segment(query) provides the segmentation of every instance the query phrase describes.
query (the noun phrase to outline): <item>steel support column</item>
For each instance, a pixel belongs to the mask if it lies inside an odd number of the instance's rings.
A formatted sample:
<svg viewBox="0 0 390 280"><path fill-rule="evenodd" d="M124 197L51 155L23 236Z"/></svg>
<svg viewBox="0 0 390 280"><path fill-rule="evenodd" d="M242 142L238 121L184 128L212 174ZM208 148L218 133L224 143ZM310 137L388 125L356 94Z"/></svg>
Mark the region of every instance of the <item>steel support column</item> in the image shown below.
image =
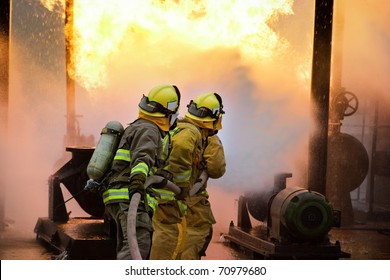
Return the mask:
<svg viewBox="0 0 390 280"><path fill-rule="evenodd" d="M73 12L74 8L74 0L66 0L65 17L65 25L66 33L65 31L66 41L66 80L67 94L66 99L67 105L66 109L67 115L67 120L66 141L65 146L73 146L77 144L78 138L78 133L76 129L76 121L75 98L75 82L73 78L69 73L74 73L73 45L73 28L74 16Z"/></svg>
<svg viewBox="0 0 390 280"><path fill-rule="evenodd" d="M10 31L11 23L10 25L11 13L11 0L0 1L0 50L1 54L0 67L0 129L1 133L0 146L0 151L3 156L4 155L3 150L4 151L6 143L8 127L8 114L9 92L9 67ZM1 180L5 177L0 178L0 231L4 230L5 226L5 183ZM5 157L1 156L0 168L3 169Z"/></svg>
<svg viewBox="0 0 390 280"><path fill-rule="evenodd" d="M333 0L316 0L315 8L314 36L312 70L311 91L311 109L313 121L311 134L309 142L308 179L308 188L325 195L326 191L327 148L328 134L329 104L331 57L332 31L333 15Z"/></svg>

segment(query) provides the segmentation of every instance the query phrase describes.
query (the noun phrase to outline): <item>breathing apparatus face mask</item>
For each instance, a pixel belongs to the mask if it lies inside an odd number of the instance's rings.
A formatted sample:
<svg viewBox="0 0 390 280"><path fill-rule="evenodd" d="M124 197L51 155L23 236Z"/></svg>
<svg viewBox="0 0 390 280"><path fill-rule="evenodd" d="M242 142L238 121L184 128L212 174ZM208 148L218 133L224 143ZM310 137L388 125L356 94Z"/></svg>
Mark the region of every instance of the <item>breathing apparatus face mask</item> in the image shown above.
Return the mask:
<svg viewBox="0 0 390 280"><path fill-rule="evenodd" d="M170 115L169 118L170 126L170 130L174 129L175 128L177 124L177 120L179 113L177 112L175 113Z"/></svg>

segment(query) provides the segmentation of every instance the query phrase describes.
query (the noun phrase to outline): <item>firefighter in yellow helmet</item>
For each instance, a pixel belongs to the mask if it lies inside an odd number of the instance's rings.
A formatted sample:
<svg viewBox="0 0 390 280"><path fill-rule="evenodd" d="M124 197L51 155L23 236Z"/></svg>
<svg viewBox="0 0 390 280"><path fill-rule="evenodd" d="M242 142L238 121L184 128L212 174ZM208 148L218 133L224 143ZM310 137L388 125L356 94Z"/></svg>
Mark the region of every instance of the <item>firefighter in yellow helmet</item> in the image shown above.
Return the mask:
<svg viewBox="0 0 390 280"><path fill-rule="evenodd" d="M150 259L199 259L200 252L205 243L206 237L210 234L211 225L215 223L208 200L208 196L203 188L191 198L190 190L196 183L205 165L203 159L208 137L223 127L221 123L223 111L222 99L217 93L209 92L198 96L187 105L188 109L183 119L178 121L177 127L170 132L172 146L165 169L173 175L173 182L181 188L181 193L176 197L176 201L159 199L158 206L153 219L153 226L154 232ZM200 214L202 219L195 221Z"/></svg>
<svg viewBox="0 0 390 280"><path fill-rule="evenodd" d="M198 251L199 245L204 238L196 234L198 230L197 230L196 224L206 223L200 227L210 225L208 237L207 235L203 246L198 254L199 258L206 256L206 251L212 238L213 232L212 224L214 224L215 220L208 199L209 196L207 192L207 178L217 179L222 177L226 171L226 160L223 145L217 134L210 136L209 135L204 153L203 160L207 176L199 190L193 190L194 194L190 197L194 198L193 204L189 202L188 226L187 241L185 244L182 255L182 259L192 259L196 257L194 250ZM196 200L200 200L197 204Z"/></svg>
<svg viewBox="0 0 390 280"><path fill-rule="evenodd" d="M139 114L137 119L128 125L123 134L111 167L111 175L109 179L109 187L103 194L103 200L106 206L107 211L112 217L116 224L117 236L117 259L132 259L130 252L128 241L128 231L127 218L130 200L132 195L137 192L141 194L141 202L139 205L136 218L136 232L139 251L143 259L147 259L149 255L150 251L152 232L151 217L156 204L155 199L145 192L144 183L147 177L151 175L160 167L165 165L160 157L162 150L162 140L171 128L175 126L177 114L180 103L180 91L175 85L160 85L151 89L147 96L144 95L139 103Z"/></svg>

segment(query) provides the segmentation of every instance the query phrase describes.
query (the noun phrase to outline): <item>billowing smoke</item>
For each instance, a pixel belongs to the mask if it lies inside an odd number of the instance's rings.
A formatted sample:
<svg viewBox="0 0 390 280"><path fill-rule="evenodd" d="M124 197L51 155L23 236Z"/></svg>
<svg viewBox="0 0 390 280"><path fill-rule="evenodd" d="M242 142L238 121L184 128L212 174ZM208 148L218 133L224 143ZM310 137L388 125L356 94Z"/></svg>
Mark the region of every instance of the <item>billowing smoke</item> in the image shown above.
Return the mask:
<svg viewBox="0 0 390 280"><path fill-rule="evenodd" d="M223 120L223 128L220 134L225 146L228 163L228 170L226 176L220 179L226 191L233 191L239 188L262 188L264 183L268 187L275 173L302 171L306 156L305 145L308 132L309 75L312 37L313 5L307 2L293 8L294 13L271 17L268 24L275 35L268 37L279 43L263 42L251 46L239 45L229 46L216 43L205 49L204 42L195 43L174 30L168 32L162 28L161 35L157 32L141 32L139 27L133 26L124 34L123 39L115 52L109 57L110 61L106 66L108 85L103 89L93 89L90 98L93 103L85 102L86 110L90 109L100 111L100 115L126 122L136 117L136 104L142 94L155 85L161 83L174 83L181 89L183 96L181 114L185 112L187 103L198 94L206 92L215 91L223 97L226 113ZM82 128L88 129L97 124L95 115L90 123ZM95 134L97 130L87 132ZM87 116L82 120L88 122Z"/></svg>
<svg viewBox="0 0 390 280"><path fill-rule="evenodd" d="M129 28L114 53L105 61L107 77L106 86L90 89L85 88L81 81L77 81L76 106L81 133L87 135L94 135L97 140L101 129L109 120L117 120L125 124L136 118L139 98L155 85L161 83L175 83L181 90L183 97L180 113L184 113L188 102L198 94L211 91L219 93L223 98L226 113L223 119L223 129L219 134L225 146L227 161L227 171L224 177L215 182L211 181L208 186L217 188L216 193L238 194L249 189L258 189L272 186L274 173L285 172L293 173L293 182L305 188L307 152L309 129L310 76L313 36L314 2L308 1L297 1L292 6L293 13L273 17L267 24L285 44L273 55L249 58L243 54L239 46L217 46L203 48L172 33L156 38L147 33L140 33L138 29ZM48 197L47 179L58 167L58 161L64 158L64 138L66 126L66 104L64 26L62 17L43 8L39 3L25 0L14 2L12 35L9 139L6 202L6 215L31 230L38 216L46 216ZM387 1L376 1L366 8L365 1L351 1L345 3L345 16L343 74L343 86L363 94L377 93L384 96L390 88L387 78L390 66L388 55L389 39L387 11L390 5ZM223 197L211 197L217 217L223 215L217 211L224 202Z"/></svg>
<svg viewBox="0 0 390 280"><path fill-rule="evenodd" d="M24 1L13 1L11 45L9 56L10 60L10 68L8 114L8 129L6 154L1 156L6 163L6 167L2 171L2 179L6 182L1 186L5 188L5 216L7 224L31 234L38 216L47 216L48 202L48 178L55 170L56 162L61 159L64 153L63 144L65 121L65 84L63 50L63 33L58 25L61 19L57 20L57 16L53 15L40 6ZM2 133L2 137L7 137Z"/></svg>
<svg viewBox="0 0 390 280"><path fill-rule="evenodd" d="M383 98L384 101L389 102L390 81L387 77L390 69L390 58L387 54L390 46L390 31L388 27L390 22L387 15L390 8L390 4L386 1L382 0L374 1L368 5L365 1L350 1L344 1L344 5L340 3L339 13L342 10L344 17L344 25L342 39L343 60L342 63L342 82L345 87L356 94L360 97L376 99L373 97Z"/></svg>

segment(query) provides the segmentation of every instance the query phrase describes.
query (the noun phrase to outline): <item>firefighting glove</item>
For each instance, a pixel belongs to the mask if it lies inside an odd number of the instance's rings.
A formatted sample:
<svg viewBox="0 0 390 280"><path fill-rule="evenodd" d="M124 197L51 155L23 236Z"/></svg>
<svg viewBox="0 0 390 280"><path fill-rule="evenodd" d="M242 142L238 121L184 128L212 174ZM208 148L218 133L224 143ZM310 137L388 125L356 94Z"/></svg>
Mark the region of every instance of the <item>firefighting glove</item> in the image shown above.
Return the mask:
<svg viewBox="0 0 390 280"><path fill-rule="evenodd" d="M101 184L97 182L92 179L89 179L86 184L84 188L85 191L88 191L92 193L100 193L104 191L105 189L104 185Z"/></svg>
<svg viewBox="0 0 390 280"><path fill-rule="evenodd" d="M140 193L141 195L140 202L138 206L138 210L140 210L150 212L150 209L148 204L148 200L146 195L145 184L146 178L145 176L141 174L137 174L137 175L132 176L130 180L129 193L129 198L131 199L134 193Z"/></svg>
<svg viewBox="0 0 390 280"><path fill-rule="evenodd" d="M137 174L130 178L130 184L128 188L129 193L129 197L130 197L135 193L137 192L141 194L142 198L145 194L145 193L144 185L146 178L145 176L141 174Z"/></svg>
<svg viewBox="0 0 390 280"><path fill-rule="evenodd" d="M153 185L154 188L164 188L167 184L168 180L164 178L161 180L161 182L154 184Z"/></svg>
<svg viewBox="0 0 390 280"><path fill-rule="evenodd" d="M187 187L180 187L181 191L181 192L174 197L178 200L184 200L184 199L189 197L189 188Z"/></svg>
<svg viewBox="0 0 390 280"><path fill-rule="evenodd" d="M204 160L203 159L200 163L199 169L200 171L205 170L207 170L207 162Z"/></svg>
<svg viewBox="0 0 390 280"><path fill-rule="evenodd" d="M173 181L173 175L170 171L163 169L158 169L154 175L157 175L163 177L168 180L171 181Z"/></svg>

